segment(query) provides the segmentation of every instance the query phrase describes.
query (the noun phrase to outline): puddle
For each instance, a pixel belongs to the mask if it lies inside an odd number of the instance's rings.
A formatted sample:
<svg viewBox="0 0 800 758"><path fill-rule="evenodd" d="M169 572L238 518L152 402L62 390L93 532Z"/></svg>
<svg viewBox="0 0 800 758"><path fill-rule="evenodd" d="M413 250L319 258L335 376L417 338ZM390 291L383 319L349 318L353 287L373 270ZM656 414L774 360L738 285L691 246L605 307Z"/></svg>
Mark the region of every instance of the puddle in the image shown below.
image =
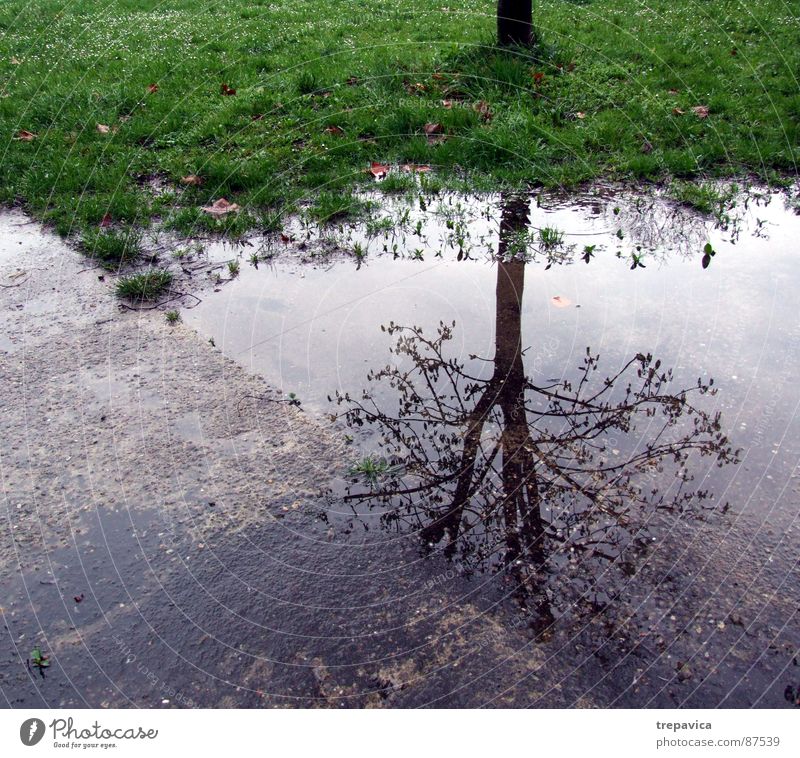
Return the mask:
<svg viewBox="0 0 800 758"><path fill-rule="evenodd" d="M352 443L353 477L335 485L324 519L340 530L407 536L466 576L502 575L539 642L545 643L554 630L587 617L614 626L635 602L651 610L651 631L669 641L669 627L702 612L705 623L685 628L710 629L704 651L726 656L723 631L739 618L737 606L759 596L757 616L781 639L781 651L762 674L772 684L799 645L794 606L779 599L797 595L797 474L800 451L797 391L800 321L792 296L800 281L796 262L800 220L779 193L741 199L726 219L714 222L664 199L604 190L577 198L545 197L426 198L410 206L389 203L382 220L321 230L297 224L279 240L259 246L272 260L242 267L239 275L184 317L228 355L281 389L286 400L321 418L336 413L335 426ZM763 664L762 642L744 641L736 654ZM698 691L701 685L685 660L671 673ZM747 689L721 674L722 687ZM695 600L676 612L688 592Z"/></svg>

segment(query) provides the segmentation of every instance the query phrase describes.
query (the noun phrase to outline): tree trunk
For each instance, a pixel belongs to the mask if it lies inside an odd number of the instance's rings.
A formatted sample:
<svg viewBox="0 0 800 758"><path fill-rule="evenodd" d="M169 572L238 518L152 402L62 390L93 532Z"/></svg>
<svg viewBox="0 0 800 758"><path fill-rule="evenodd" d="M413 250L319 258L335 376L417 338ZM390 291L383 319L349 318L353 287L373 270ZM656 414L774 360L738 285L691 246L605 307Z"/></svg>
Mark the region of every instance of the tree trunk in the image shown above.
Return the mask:
<svg viewBox="0 0 800 758"><path fill-rule="evenodd" d="M524 46L529 46L533 43L532 26L532 0L498 0L497 19L498 43L501 46L517 45Z"/></svg>

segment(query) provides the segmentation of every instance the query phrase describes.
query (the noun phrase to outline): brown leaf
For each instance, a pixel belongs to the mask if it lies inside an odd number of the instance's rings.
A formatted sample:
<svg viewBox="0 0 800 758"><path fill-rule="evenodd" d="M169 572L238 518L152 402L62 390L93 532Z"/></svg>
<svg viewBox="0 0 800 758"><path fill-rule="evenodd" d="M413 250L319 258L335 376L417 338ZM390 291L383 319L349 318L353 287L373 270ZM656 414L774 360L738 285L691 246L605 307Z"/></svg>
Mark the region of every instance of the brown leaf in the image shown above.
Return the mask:
<svg viewBox="0 0 800 758"><path fill-rule="evenodd" d="M701 105L691 107L692 112L699 118L704 119L709 116L709 110L708 106Z"/></svg>
<svg viewBox="0 0 800 758"><path fill-rule="evenodd" d="M440 134L444 132L442 125L439 123L426 123L424 127L424 131L426 135L430 136Z"/></svg>
<svg viewBox="0 0 800 758"><path fill-rule="evenodd" d="M288 234L282 232L280 235L280 238L283 243L288 244L294 241L295 237Z"/></svg>
<svg viewBox="0 0 800 758"><path fill-rule="evenodd" d="M204 183L204 179L197 175L191 174L181 178L181 183L188 186L200 186Z"/></svg>
<svg viewBox="0 0 800 758"><path fill-rule="evenodd" d="M346 84L350 86L354 86L358 84L359 84L360 80L356 76L352 76L347 79Z"/></svg>
<svg viewBox="0 0 800 758"><path fill-rule="evenodd" d="M383 178L388 174L390 167L387 165L376 162L373 161L370 168L368 170L374 177L379 178Z"/></svg>
<svg viewBox="0 0 800 758"><path fill-rule="evenodd" d="M159 86L155 83L151 83L147 88L148 92L152 94L154 94L159 91Z"/></svg>
<svg viewBox="0 0 800 758"><path fill-rule="evenodd" d="M642 143L641 150L642 154L650 154L653 150L653 146L651 142L645 138Z"/></svg>
<svg viewBox="0 0 800 758"><path fill-rule="evenodd" d="M426 91L425 85L419 82L413 83L406 83L405 86L406 91L410 94L418 94Z"/></svg>
<svg viewBox="0 0 800 758"><path fill-rule="evenodd" d="M236 89L231 87L228 84L224 83L221 86L221 94L224 96L236 96Z"/></svg>
<svg viewBox="0 0 800 758"><path fill-rule="evenodd" d="M344 134L344 130L337 126L333 125L327 127L324 131L329 134L333 135L340 136Z"/></svg>
<svg viewBox="0 0 800 758"><path fill-rule="evenodd" d="M445 99L441 101L442 106L446 109L451 109L453 106L453 102L454 101Z"/></svg>
<svg viewBox="0 0 800 758"><path fill-rule="evenodd" d="M673 88L673 89L668 90L668 94L672 96L678 95L679 94L679 90Z"/></svg>
<svg viewBox="0 0 800 758"><path fill-rule="evenodd" d="M240 206L234 203L231 203L224 198L220 198L210 206L202 207L202 211L210 215L217 216L222 216L240 210Z"/></svg>
<svg viewBox="0 0 800 758"><path fill-rule="evenodd" d="M474 105L475 111L480 115L483 121L487 123L491 121L493 117L489 104L485 101L480 101Z"/></svg>
<svg viewBox="0 0 800 758"><path fill-rule="evenodd" d="M581 120L585 119L586 114L583 112L576 112L575 115L576 118L580 120Z"/></svg>
<svg viewBox="0 0 800 758"><path fill-rule="evenodd" d="M101 134L106 134L110 133L111 129L108 125L98 123L96 126L96 131Z"/></svg>
<svg viewBox="0 0 800 758"><path fill-rule="evenodd" d="M401 167L402 170L409 173L426 173L431 171L431 167L429 165L411 164L403 164Z"/></svg>
<svg viewBox="0 0 800 758"><path fill-rule="evenodd" d="M534 72L532 76L534 87L539 88L544 82L545 74L542 72Z"/></svg>
<svg viewBox="0 0 800 758"><path fill-rule="evenodd" d="M678 116L684 115L685 111L680 108L676 107L672 110L673 115Z"/></svg>
<svg viewBox="0 0 800 758"><path fill-rule="evenodd" d="M112 222L112 218L110 214L106 212L99 223L99 228L107 228L111 226Z"/></svg>
<svg viewBox="0 0 800 758"><path fill-rule="evenodd" d="M17 57L11 57L10 61L12 65L21 65L22 61L22 60L15 58Z"/></svg>
<svg viewBox="0 0 800 758"><path fill-rule="evenodd" d="M37 136L36 134L26 130L20 130L16 135L15 139L23 141L27 141L29 142L34 140Z"/></svg>

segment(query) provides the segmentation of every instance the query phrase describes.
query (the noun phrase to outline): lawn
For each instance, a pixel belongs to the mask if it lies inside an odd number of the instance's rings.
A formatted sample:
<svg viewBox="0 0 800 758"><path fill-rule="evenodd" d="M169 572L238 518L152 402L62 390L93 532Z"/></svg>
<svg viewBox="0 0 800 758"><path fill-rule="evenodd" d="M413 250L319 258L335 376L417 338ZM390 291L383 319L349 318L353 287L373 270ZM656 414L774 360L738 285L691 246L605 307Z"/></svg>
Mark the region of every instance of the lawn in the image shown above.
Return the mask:
<svg viewBox="0 0 800 758"><path fill-rule="evenodd" d="M95 234L101 222L145 227L155 217L183 231L198 226L238 233L253 227L274 227L298 199L313 198L320 208L348 211L352 189L375 180L366 170L371 163L432 165L426 182L453 186L568 185L598 177L644 180L730 174L755 176L768 181L796 173L800 111L800 27L797 2L719 0L588 0L545 0L534 4L539 43L533 51L512 53L493 50L494 4L484 0L466 0L449 6L429 0L359 0L272 2L257 0L73 0L4 0L0 9L0 122L2 126L1 201L21 202L64 234ZM199 209L224 196L242 211L215 218ZM385 188L402 188L412 177L392 173ZM180 184L187 175L202 178L200 186Z"/></svg>

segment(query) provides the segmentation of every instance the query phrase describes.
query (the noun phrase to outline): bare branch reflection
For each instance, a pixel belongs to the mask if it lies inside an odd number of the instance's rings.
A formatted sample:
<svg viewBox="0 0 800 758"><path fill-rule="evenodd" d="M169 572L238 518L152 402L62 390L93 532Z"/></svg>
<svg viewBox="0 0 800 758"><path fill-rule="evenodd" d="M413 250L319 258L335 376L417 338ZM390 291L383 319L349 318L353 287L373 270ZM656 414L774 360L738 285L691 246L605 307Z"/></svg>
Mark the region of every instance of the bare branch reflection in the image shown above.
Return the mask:
<svg viewBox="0 0 800 758"><path fill-rule="evenodd" d="M519 601L535 616L540 630L549 627L563 605L580 597L600 606L614 597L614 582L608 579L611 565L621 577L630 574L652 538L648 526L661 510L696 518L714 506L710 491L694 486L693 463L705 456L720 466L737 460L717 414L704 410L695 398L714 393L713 380L698 379L694 386L675 388L671 372L650 354L638 353L608 375L600 373L600 356L587 349L574 377L557 382L536 381L525 373L521 312L526 263L510 254L509 243L530 224L528 200L512 196L503 199L496 279L495 355L492 361L462 360L448 354L457 325L441 323L435 335L426 335L421 328L390 323L383 328L396 338L391 364L368 375L369 384L382 384L381 393L365 389L362 396L336 395L348 426L375 430L389 473L372 481L354 478L345 497L352 503L380 509L383 524L418 531L427 549L441 548L445 555L472 569L502 570L512 577ZM396 397L397 405L389 410L379 397Z"/></svg>

